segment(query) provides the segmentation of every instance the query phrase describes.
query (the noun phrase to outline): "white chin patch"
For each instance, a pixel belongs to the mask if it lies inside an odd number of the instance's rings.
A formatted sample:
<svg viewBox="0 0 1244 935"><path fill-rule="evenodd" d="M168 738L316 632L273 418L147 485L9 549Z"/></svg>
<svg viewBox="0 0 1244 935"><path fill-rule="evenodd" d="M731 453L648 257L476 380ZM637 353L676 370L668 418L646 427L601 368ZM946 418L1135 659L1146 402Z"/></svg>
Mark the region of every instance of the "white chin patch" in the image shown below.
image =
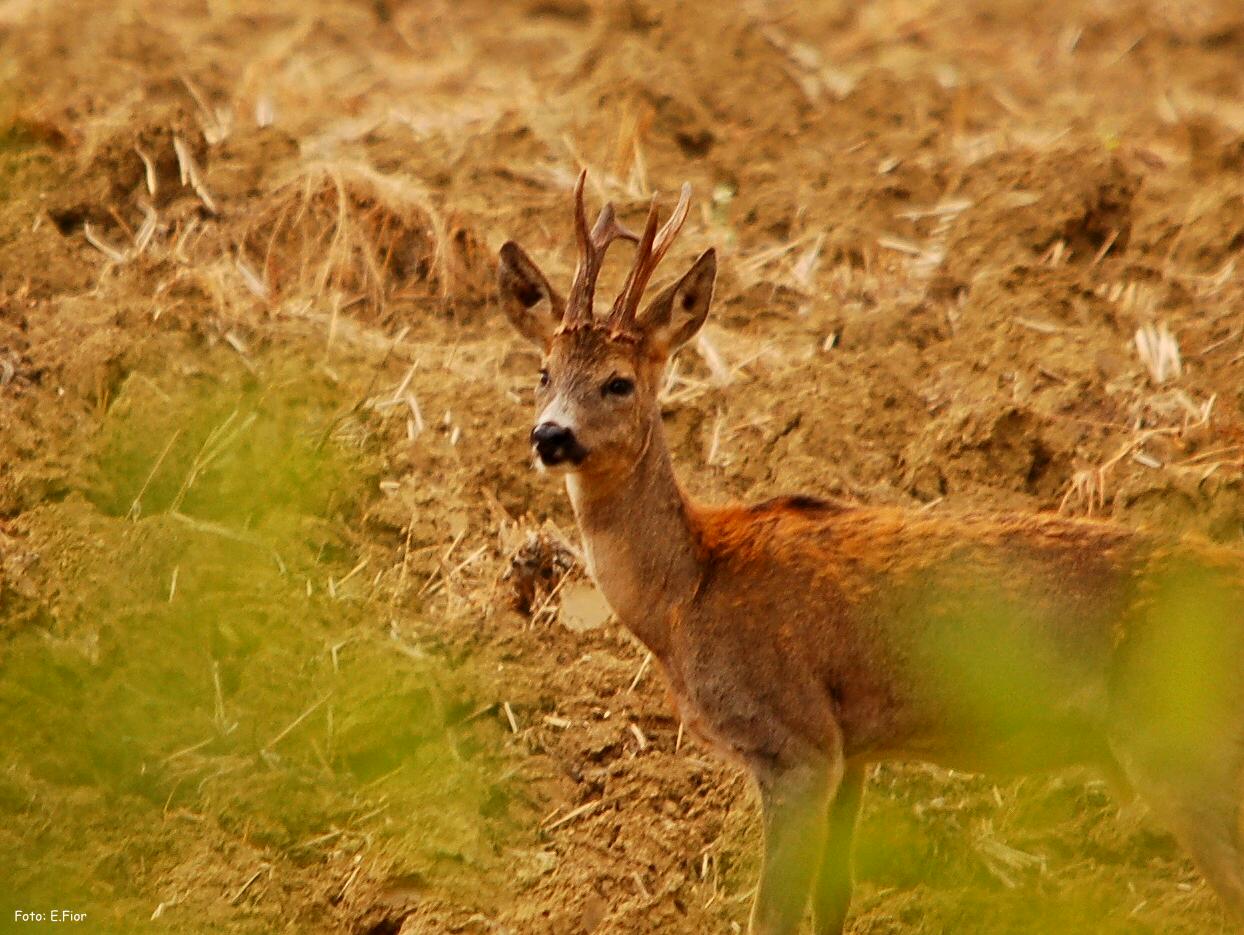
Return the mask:
<svg viewBox="0 0 1244 935"><path fill-rule="evenodd" d="M571 475L577 472L579 467L571 462L567 461L554 465L546 465L538 456L532 459L536 468L540 473L555 476L562 476Z"/></svg>

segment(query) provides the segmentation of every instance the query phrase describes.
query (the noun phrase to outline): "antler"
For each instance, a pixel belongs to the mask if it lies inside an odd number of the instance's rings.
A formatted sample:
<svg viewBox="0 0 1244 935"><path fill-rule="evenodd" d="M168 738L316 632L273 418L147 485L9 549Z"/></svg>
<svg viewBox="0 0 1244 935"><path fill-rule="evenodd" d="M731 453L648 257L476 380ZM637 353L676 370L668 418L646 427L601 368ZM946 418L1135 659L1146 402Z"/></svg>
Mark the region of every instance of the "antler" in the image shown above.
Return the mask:
<svg viewBox="0 0 1244 935"><path fill-rule="evenodd" d="M575 227L580 256L566 306L562 328L572 328L592 318L595 287L607 248L615 239L638 240L637 236L616 220L612 203L607 203L601 210L589 234L583 193L587 172L583 170L579 175L575 188Z"/></svg>
<svg viewBox="0 0 1244 935"><path fill-rule="evenodd" d="M684 183L681 189L679 200L671 216L658 232L656 227L658 218L657 195L653 197L642 237L637 248L634 262L623 289L614 302L608 320L609 328L615 332L628 332L632 329L640 300L651 276L673 242L686 219L690 200L691 188L689 183Z"/></svg>

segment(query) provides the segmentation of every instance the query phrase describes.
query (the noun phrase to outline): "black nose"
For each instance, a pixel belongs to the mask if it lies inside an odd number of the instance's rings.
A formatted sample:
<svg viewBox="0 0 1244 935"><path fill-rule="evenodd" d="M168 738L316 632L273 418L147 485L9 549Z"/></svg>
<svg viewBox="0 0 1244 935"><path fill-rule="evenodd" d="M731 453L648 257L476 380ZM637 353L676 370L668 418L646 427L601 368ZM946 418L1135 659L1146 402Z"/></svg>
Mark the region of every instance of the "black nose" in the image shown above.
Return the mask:
<svg viewBox="0 0 1244 935"><path fill-rule="evenodd" d="M535 427L530 435L531 442L543 464L547 466L553 466L568 461L578 464L587 453L579 443L570 429L552 422L544 422Z"/></svg>

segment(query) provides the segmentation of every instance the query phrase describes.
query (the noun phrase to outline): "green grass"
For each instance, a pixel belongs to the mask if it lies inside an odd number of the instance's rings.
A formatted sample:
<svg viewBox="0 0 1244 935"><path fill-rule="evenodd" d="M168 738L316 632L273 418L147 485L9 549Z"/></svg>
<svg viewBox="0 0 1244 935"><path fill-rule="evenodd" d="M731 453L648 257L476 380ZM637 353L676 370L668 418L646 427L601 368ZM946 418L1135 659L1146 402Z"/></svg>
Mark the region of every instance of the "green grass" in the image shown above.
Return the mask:
<svg viewBox="0 0 1244 935"><path fill-rule="evenodd" d="M358 860L370 874L416 874L467 900L487 903L488 894L469 885L477 869L496 861L512 793L501 780L499 738L488 719L468 720L483 695L474 672L433 655L400 648L390 633L387 594L372 593L369 573L336 587L356 562L347 526L375 481L366 452L335 433L337 405L329 387L296 376L270 381L208 379L172 392L144 377L126 382L98 435L84 491L22 516L23 533L39 547L40 624L13 633L0 661L0 733L7 739L0 779L0 930L13 924L13 909L65 907L90 913L91 931L131 931L178 894L177 867L198 866L221 882L195 890L204 907L170 907L160 916L173 931L244 924L253 908L246 896L232 899L255 865ZM301 893L308 921L326 912L322 893ZM256 931L271 930L272 920L254 907Z"/></svg>

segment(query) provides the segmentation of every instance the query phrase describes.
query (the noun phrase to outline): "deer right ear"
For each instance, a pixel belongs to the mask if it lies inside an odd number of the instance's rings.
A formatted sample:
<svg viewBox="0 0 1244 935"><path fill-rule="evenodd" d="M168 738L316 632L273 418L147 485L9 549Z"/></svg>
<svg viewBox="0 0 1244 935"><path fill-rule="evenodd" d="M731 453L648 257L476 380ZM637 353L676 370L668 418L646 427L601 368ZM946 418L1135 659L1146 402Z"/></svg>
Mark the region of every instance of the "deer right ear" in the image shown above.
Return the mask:
<svg viewBox="0 0 1244 935"><path fill-rule="evenodd" d="M716 251L712 247L703 253L680 279L668 287L652 300L636 321L646 336L650 346L661 356L667 357L696 335L705 322L712 300L716 274Z"/></svg>
<svg viewBox="0 0 1244 935"><path fill-rule="evenodd" d="M507 241L499 251L498 289L501 306L507 317L519 333L543 351L547 351L564 311L564 304L535 264L515 242Z"/></svg>

